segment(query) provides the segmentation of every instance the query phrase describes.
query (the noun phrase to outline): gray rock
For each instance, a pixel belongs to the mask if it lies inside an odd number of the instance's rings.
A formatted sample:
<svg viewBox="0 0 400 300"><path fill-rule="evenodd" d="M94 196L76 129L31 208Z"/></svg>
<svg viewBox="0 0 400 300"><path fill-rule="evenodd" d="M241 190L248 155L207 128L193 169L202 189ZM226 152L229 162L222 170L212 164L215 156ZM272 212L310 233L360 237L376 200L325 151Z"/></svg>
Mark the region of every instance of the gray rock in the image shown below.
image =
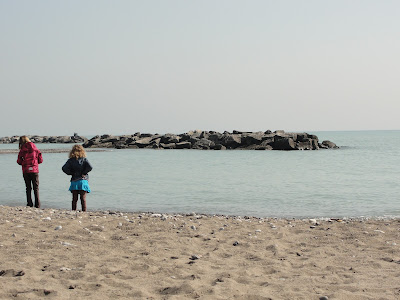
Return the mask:
<svg viewBox="0 0 400 300"><path fill-rule="evenodd" d="M165 149L174 149L176 148L176 144L175 143L163 144L165 143L160 143L159 146L160 148Z"/></svg>
<svg viewBox="0 0 400 300"><path fill-rule="evenodd" d="M191 147L191 143L189 142L182 142L174 144L176 145L176 149L190 149Z"/></svg>
<svg viewBox="0 0 400 300"><path fill-rule="evenodd" d="M241 144L241 136L236 134L237 135L233 135L225 133L224 137L222 138L222 142L221 144L225 146L228 149L233 149L238 148Z"/></svg>
<svg viewBox="0 0 400 300"><path fill-rule="evenodd" d="M211 148L214 150L226 150L226 147L223 145L219 144L215 144L215 146Z"/></svg>
<svg viewBox="0 0 400 300"><path fill-rule="evenodd" d="M193 144L192 148L197 149L210 149L215 146L215 143L213 141L203 138L202 138L198 140Z"/></svg>
<svg viewBox="0 0 400 300"><path fill-rule="evenodd" d="M242 134L241 139L241 143L247 146L252 145L260 145L262 142L264 137L264 133L262 132L258 132L254 133L248 133Z"/></svg>
<svg viewBox="0 0 400 300"><path fill-rule="evenodd" d="M149 146L152 139L152 137L145 137L143 138L142 138L134 142L134 145L138 146L140 148L146 148L144 147Z"/></svg>
<svg viewBox="0 0 400 300"><path fill-rule="evenodd" d="M324 140L321 144L320 146L323 148L330 149L335 149L339 148L336 144L330 141L326 140Z"/></svg>
<svg viewBox="0 0 400 300"><path fill-rule="evenodd" d="M161 135L161 140L160 142L165 144L174 143L179 143L181 138L180 136L173 134L166 134L162 136Z"/></svg>
<svg viewBox="0 0 400 300"><path fill-rule="evenodd" d="M271 145L274 151L275 150L294 150L296 149L296 145L294 141L291 137L283 137L277 136L274 141Z"/></svg>

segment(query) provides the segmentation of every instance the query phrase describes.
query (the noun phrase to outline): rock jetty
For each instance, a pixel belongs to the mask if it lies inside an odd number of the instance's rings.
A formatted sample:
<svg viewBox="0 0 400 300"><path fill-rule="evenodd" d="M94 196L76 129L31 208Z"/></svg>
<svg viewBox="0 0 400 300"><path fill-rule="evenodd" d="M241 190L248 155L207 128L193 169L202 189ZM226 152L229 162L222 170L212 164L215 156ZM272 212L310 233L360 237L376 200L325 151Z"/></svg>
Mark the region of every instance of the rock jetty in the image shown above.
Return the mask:
<svg viewBox="0 0 400 300"><path fill-rule="evenodd" d="M66 143L84 143L89 140L88 139L84 137L82 137L75 133L73 136L45 136L31 135L27 135L27 136L32 142L37 143L57 143L61 144ZM19 141L20 136L14 136L10 137L1 137L0 140L0 144L5 144L18 143Z"/></svg>
<svg viewBox="0 0 400 300"><path fill-rule="evenodd" d="M196 130L181 134L164 134L136 133L132 135L123 135L117 136L105 134L100 136L98 135L83 143L84 148L115 148L119 149L132 148L171 149L184 149L217 150L234 149L243 150L307 150L330 149L340 148L332 142L328 141L324 141L320 143L316 135L305 133L291 133L278 130L273 132L269 130L262 132L244 132L235 130L231 133L226 131L222 133L214 131L202 131Z"/></svg>

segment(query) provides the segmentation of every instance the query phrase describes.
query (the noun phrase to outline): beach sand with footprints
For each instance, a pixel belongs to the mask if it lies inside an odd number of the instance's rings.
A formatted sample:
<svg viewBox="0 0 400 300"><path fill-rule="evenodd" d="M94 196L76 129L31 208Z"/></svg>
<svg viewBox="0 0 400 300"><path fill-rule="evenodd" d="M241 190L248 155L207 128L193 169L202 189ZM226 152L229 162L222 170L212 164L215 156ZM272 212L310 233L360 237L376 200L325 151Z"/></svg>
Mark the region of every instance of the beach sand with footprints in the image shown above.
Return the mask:
<svg viewBox="0 0 400 300"><path fill-rule="evenodd" d="M82 213L63 210L0 206L0 299L217 299L400 299L400 219L365 219L349 220L327 219L320 220L312 219L297 220L199 215L195 214L183 215L91 211Z"/></svg>

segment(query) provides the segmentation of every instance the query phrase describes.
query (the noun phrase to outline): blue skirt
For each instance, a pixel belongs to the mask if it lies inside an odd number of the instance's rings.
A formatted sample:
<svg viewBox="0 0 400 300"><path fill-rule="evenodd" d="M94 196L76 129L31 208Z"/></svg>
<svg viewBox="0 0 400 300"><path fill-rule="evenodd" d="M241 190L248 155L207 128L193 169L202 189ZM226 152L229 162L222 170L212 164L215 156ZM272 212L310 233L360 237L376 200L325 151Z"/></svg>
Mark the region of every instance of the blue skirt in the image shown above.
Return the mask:
<svg viewBox="0 0 400 300"><path fill-rule="evenodd" d="M86 180L80 180L76 181L72 181L70 186L69 191L71 191L71 192L75 190L85 191L89 193L91 192L88 181Z"/></svg>

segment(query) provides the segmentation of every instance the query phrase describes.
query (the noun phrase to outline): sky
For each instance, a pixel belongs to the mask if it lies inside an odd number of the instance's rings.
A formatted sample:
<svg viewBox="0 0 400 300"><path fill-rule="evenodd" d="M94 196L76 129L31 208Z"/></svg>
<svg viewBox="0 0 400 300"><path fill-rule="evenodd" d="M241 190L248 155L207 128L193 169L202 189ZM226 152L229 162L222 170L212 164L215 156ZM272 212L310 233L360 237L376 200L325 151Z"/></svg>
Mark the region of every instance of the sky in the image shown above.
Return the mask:
<svg viewBox="0 0 400 300"><path fill-rule="evenodd" d="M245 131L284 130L289 131L387 130L399 130L400 92L400 1L340 0L269 1L265 0L192 0L113 0L64 0L0 0L0 97L1 103L0 136L31 134L46 135L71 135L75 132L81 135L151 133L182 133L190 130Z"/></svg>

